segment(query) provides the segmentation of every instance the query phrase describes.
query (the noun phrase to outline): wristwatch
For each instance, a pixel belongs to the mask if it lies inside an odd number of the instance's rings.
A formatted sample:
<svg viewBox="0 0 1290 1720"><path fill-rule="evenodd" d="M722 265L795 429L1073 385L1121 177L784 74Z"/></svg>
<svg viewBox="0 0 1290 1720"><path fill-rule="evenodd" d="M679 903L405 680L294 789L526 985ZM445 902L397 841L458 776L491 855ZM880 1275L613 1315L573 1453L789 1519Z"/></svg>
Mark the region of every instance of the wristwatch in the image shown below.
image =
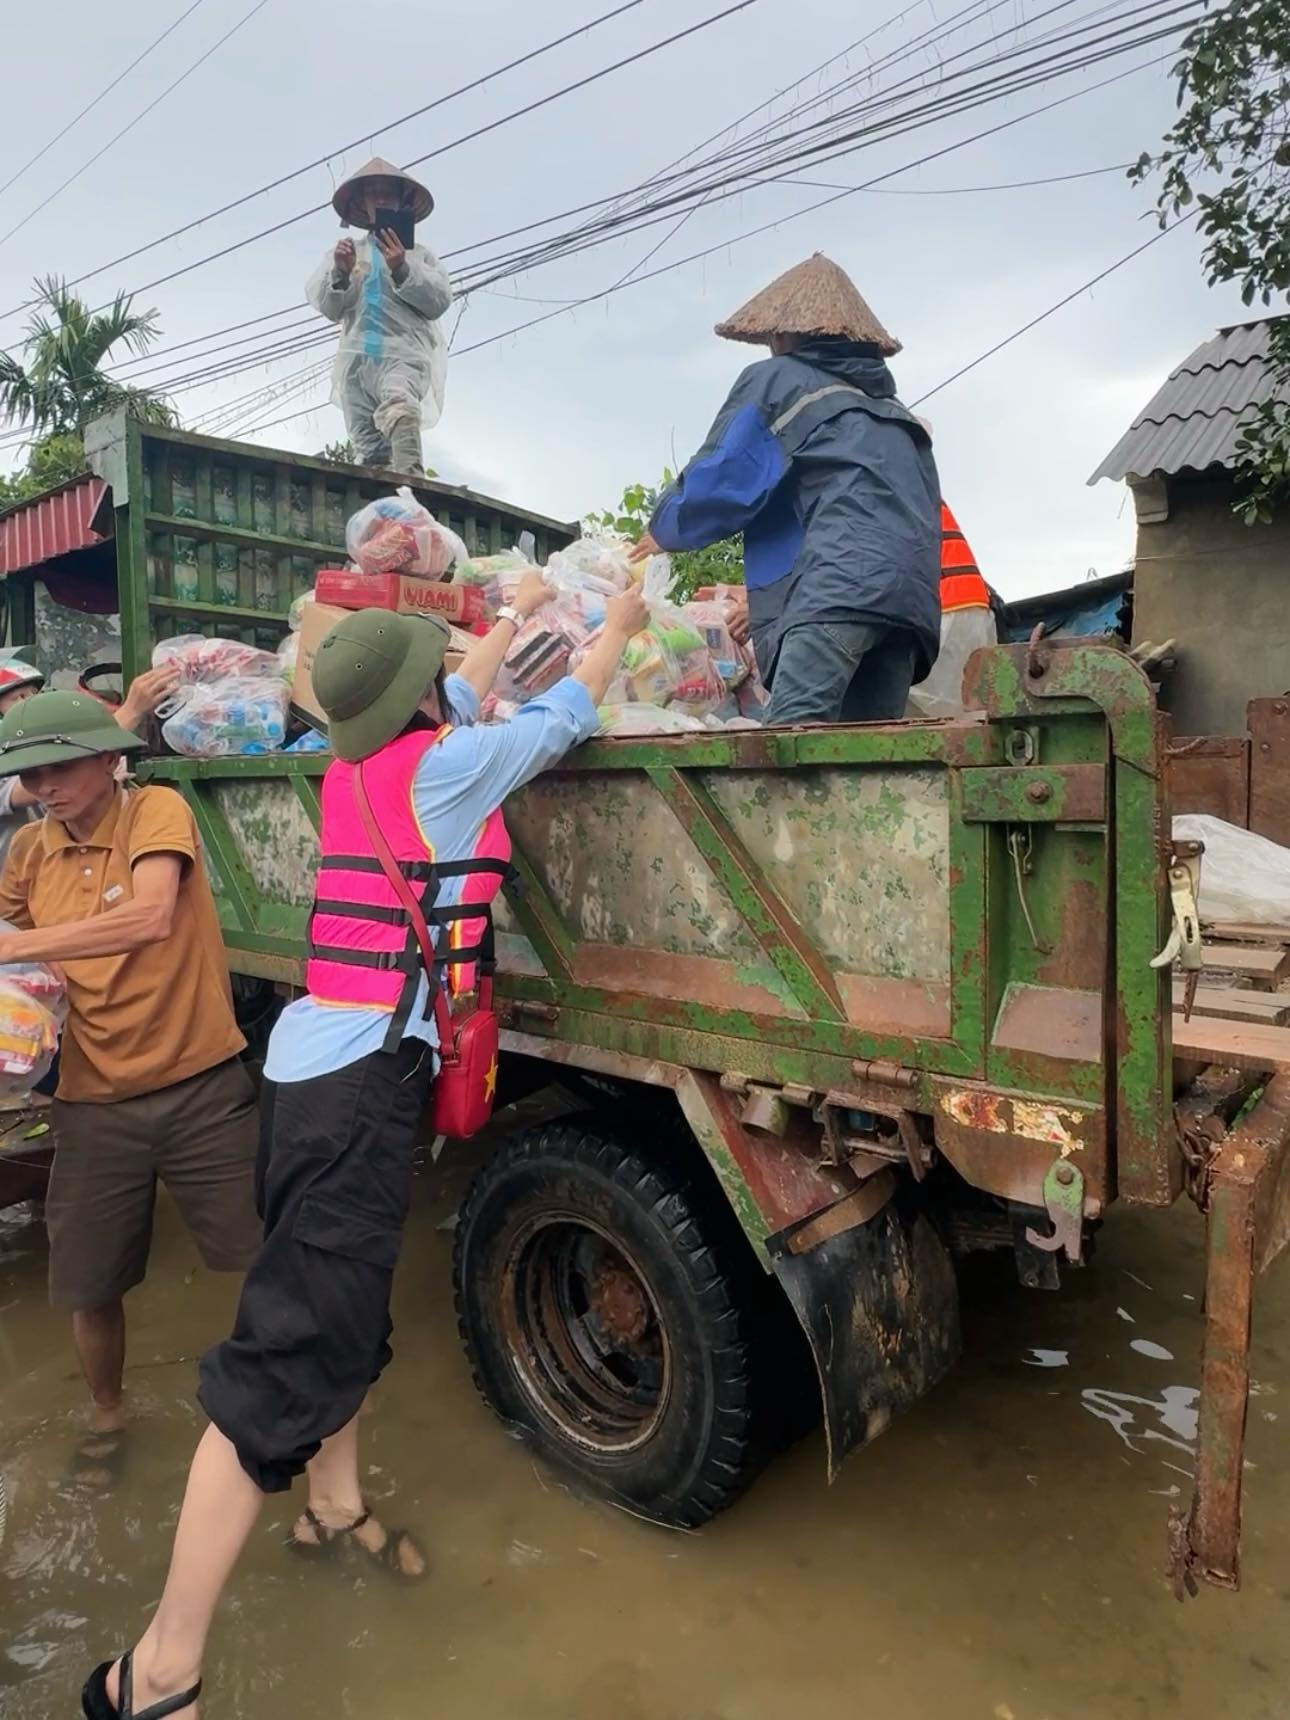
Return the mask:
<svg viewBox="0 0 1290 1720"><path fill-rule="evenodd" d="M508 621L518 629L523 625L525 617L511 604L501 604L496 612L496 619Z"/></svg>

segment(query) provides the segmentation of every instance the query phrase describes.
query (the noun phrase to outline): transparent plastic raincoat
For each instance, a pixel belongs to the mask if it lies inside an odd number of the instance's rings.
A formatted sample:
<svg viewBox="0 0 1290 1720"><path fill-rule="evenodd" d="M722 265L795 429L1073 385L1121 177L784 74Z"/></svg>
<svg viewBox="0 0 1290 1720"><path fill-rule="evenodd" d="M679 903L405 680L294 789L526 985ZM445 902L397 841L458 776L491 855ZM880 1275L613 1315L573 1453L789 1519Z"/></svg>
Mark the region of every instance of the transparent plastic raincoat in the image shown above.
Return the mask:
<svg viewBox="0 0 1290 1720"><path fill-rule="evenodd" d="M433 427L441 416L446 374L447 338L439 321L453 301L450 279L432 252L418 244L407 250L405 278L396 284L372 236L356 236L357 261L347 283L338 284L331 250L307 283L307 300L325 317L342 326L333 379L333 402L341 407L357 459L364 464L396 465L397 470L420 469L420 429Z"/></svg>

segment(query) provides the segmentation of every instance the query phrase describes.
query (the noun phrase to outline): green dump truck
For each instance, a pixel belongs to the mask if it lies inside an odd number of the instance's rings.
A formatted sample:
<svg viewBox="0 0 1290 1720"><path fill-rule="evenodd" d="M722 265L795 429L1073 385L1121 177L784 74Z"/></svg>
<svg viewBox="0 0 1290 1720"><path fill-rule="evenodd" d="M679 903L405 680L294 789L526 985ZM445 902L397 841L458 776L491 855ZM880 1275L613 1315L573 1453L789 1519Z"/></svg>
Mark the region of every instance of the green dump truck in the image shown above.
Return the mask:
<svg viewBox="0 0 1290 1720"><path fill-rule="evenodd" d="M1040 643L979 653L969 671L980 719L594 741L507 803L518 881L499 905L500 1001L509 1093L559 1080L583 1106L492 1148L475 1177L456 1226L456 1280L462 1333L481 1391L499 1416L577 1474L648 1517L693 1526L725 1506L792 1432L806 1391L822 1406L833 1468L952 1367L959 1347L955 1258L980 1249L1010 1255L1024 1284L1056 1288L1116 1201L1165 1207L1186 1191L1208 1215L1208 1304L1195 1501L1171 1525L1175 1577L1235 1586L1251 1296L1257 1275L1286 1244L1290 1082L1274 1039L1216 1065L1203 1021L1172 1021L1169 968L1151 965L1171 934L1170 844L1163 733L1149 684L1128 657L1105 647ZM376 474L116 419L90 437L96 470L109 482L125 675L144 666L158 637L199 629L274 645L292 597L338 556L346 515L386 486ZM197 818L238 990L263 1002L301 983L325 756L148 760L141 772L182 792ZM559 524L428 483L422 498L476 549L498 549L531 530L541 554L569 536ZM14 637L35 625L33 596L12 579Z"/></svg>

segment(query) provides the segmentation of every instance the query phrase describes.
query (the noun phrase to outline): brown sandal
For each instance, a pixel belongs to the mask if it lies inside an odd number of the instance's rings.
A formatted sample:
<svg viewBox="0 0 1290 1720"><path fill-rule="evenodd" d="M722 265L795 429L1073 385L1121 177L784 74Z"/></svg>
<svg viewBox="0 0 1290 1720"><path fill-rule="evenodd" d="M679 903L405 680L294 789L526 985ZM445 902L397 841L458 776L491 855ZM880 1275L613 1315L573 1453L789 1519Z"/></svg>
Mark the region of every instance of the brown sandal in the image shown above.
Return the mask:
<svg viewBox="0 0 1290 1720"><path fill-rule="evenodd" d="M384 1539L378 1549L370 1547L355 1534L374 1519L370 1510L365 1510L351 1523L337 1527L324 1524L311 1507L306 1505L303 1516L317 1537L316 1541L303 1541L293 1528L288 1541L289 1549L302 1558L319 1560L333 1557L344 1538L352 1536L354 1545L374 1564L384 1569L402 1582L422 1581L428 1572L428 1557L411 1531L402 1528L384 1531ZM402 1556L409 1549L421 1563L421 1570L414 1572L405 1569Z"/></svg>

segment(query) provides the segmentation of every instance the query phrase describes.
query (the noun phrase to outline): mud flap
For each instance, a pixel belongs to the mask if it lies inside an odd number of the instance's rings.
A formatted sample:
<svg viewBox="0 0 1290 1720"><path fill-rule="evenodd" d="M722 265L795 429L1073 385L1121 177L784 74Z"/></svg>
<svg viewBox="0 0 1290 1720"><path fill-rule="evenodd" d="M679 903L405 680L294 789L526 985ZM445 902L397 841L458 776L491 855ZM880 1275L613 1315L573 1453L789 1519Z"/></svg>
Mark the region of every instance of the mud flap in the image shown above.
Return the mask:
<svg viewBox="0 0 1290 1720"><path fill-rule="evenodd" d="M824 1406L830 1480L834 1479L846 1455L884 1432L894 1414L911 1406L944 1376L960 1353L958 1289L950 1257L926 1217L891 1200L875 1217L798 1254L773 1248L774 1269L808 1338L821 1384Z"/></svg>
<svg viewBox="0 0 1290 1720"><path fill-rule="evenodd" d="M1190 1509L1177 1509L1171 1518L1169 1572L1178 1596L1197 1592L1198 1579L1232 1591L1239 1587L1242 1476L1249 1389L1249 1355L1255 1282L1290 1243L1290 1074L1279 1074L1270 1081L1254 1109L1221 1143L1201 1172L1194 1196L1207 1215L1206 1320L1202 1357L1197 1458Z"/></svg>

